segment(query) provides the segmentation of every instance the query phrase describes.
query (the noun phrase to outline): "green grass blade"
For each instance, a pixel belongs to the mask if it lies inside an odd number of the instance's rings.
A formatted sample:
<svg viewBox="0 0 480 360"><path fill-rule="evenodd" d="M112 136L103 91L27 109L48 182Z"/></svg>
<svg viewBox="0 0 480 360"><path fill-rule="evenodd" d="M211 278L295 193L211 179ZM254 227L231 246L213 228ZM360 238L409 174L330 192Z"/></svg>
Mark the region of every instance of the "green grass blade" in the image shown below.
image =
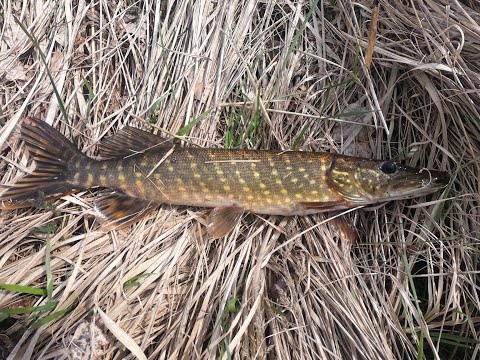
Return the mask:
<svg viewBox="0 0 480 360"><path fill-rule="evenodd" d="M457 346L463 349L472 349L473 346L480 344L480 341L472 338L468 338L460 335L450 333L434 331L430 331L430 335L432 340L436 340L440 339L441 344L445 344Z"/></svg>
<svg viewBox="0 0 480 360"><path fill-rule="evenodd" d="M207 116L210 112L210 110L207 110L201 114L196 118L189 123L178 131L176 134L178 136L182 136L189 132L189 131L201 121L207 117Z"/></svg>
<svg viewBox="0 0 480 360"><path fill-rule="evenodd" d="M32 329L36 329L56 319L61 317L72 310L73 310L74 306L75 305L71 305L66 308L53 313L40 320L39 320L32 324Z"/></svg>
<svg viewBox="0 0 480 360"><path fill-rule="evenodd" d="M288 49L287 54L285 58L282 63L281 68L278 74L273 87L271 95L271 98L274 98L276 94L277 88L279 86L280 80L293 52L299 41L306 27L306 25L316 10L317 8L318 0L314 0L311 5L311 6L299 28L292 40L292 41Z"/></svg>
<svg viewBox="0 0 480 360"><path fill-rule="evenodd" d="M57 224L53 223L49 223L49 224L42 226L33 228L34 231L44 234L50 234L54 233L57 229L58 228Z"/></svg>
<svg viewBox="0 0 480 360"><path fill-rule="evenodd" d="M225 149L229 149L233 148L234 144L235 132L237 125L236 116L236 112L234 109L229 115L229 116L226 133L225 134L224 143L224 147Z"/></svg>
<svg viewBox="0 0 480 360"><path fill-rule="evenodd" d="M156 111L158 107L161 103L164 100L173 92L169 90L164 94L157 98L151 105L148 110L149 114L149 115L146 121L149 124L155 124L157 121L157 116Z"/></svg>
<svg viewBox="0 0 480 360"><path fill-rule="evenodd" d="M13 315L28 314L36 312L40 312L41 313L53 310L56 306L58 302L52 302L44 305L39 306L27 307L21 307L8 309L4 309L0 310L0 314L9 316Z"/></svg>
<svg viewBox="0 0 480 360"><path fill-rule="evenodd" d="M312 122L307 120L305 124L301 129L299 134L294 141L291 147L292 150L296 150L298 146L302 140L306 131Z"/></svg>
<svg viewBox="0 0 480 360"><path fill-rule="evenodd" d="M18 293L34 295L39 296L46 296L47 294L47 290L45 289L41 289L28 286L11 284L0 284L0 290L4 290L10 292L14 292Z"/></svg>
<svg viewBox="0 0 480 360"><path fill-rule="evenodd" d="M140 278L145 278L154 274L155 273L145 273L138 275L127 281L123 284L123 289L126 290L132 287L135 287L140 285L140 284L137 280L142 279Z"/></svg>
<svg viewBox="0 0 480 360"><path fill-rule="evenodd" d="M47 299L48 303L50 303L52 299L53 289L53 277L52 275L50 258L51 252L51 247L50 236L47 236L46 244L45 265L46 269L47 285Z"/></svg>
<svg viewBox="0 0 480 360"><path fill-rule="evenodd" d="M251 123L247 131L247 136L253 144L256 140L256 136L261 123L262 113L260 107L260 95L261 94L257 93L255 105L254 115Z"/></svg>
<svg viewBox="0 0 480 360"><path fill-rule="evenodd" d="M67 125L71 126L68 120L68 116L62 99L55 84L54 79L49 69L46 59L45 55L41 49L39 42L34 35L29 32L27 28L23 25L15 15L13 15L14 21L19 25L22 30L27 36L32 43L39 54L43 64L44 64L47 74L52 85L52 87L59 105L59 107L65 122Z"/></svg>
<svg viewBox="0 0 480 360"><path fill-rule="evenodd" d="M417 360L423 360L424 358L424 336L423 331L421 331L419 337L418 351Z"/></svg>
<svg viewBox="0 0 480 360"><path fill-rule="evenodd" d="M2 101L0 98L0 126L4 126L6 122L4 118L5 117L4 115Z"/></svg>
<svg viewBox="0 0 480 360"><path fill-rule="evenodd" d="M232 297L227 303L227 305L226 310L230 313L237 313L240 309L240 301L238 297Z"/></svg>
<svg viewBox="0 0 480 360"><path fill-rule="evenodd" d="M87 105L86 118L87 120L90 116L90 114L93 107L93 99L95 98L95 94L93 90L93 88L91 84L88 80L89 79L85 78L82 74L82 81L85 88L86 86L86 88L88 92L88 98Z"/></svg>

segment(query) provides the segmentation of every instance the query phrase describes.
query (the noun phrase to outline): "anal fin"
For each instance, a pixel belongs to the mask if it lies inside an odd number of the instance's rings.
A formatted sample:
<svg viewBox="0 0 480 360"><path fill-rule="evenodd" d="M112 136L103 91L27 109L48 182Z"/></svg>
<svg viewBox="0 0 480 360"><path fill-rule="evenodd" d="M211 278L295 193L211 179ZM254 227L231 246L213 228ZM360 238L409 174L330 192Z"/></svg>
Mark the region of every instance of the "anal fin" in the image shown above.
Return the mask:
<svg viewBox="0 0 480 360"><path fill-rule="evenodd" d="M107 231L119 229L138 221L155 209L155 205L148 201L135 198L119 192L113 192L99 199L95 205L95 214L101 225L102 230Z"/></svg>
<svg viewBox="0 0 480 360"><path fill-rule="evenodd" d="M236 206L229 206L225 207L218 207L213 209L207 219L207 231L209 235L212 239L216 239L221 238L227 235L236 225L241 219L243 215L245 210L243 208Z"/></svg>
<svg viewBox="0 0 480 360"><path fill-rule="evenodd" d="M127 126L119 130L116 134L106 137L100 142L99 149L99 155L103 158L119 158L131 155L155 147L171 147L172 144L160 136L134 127Z"/></svg>

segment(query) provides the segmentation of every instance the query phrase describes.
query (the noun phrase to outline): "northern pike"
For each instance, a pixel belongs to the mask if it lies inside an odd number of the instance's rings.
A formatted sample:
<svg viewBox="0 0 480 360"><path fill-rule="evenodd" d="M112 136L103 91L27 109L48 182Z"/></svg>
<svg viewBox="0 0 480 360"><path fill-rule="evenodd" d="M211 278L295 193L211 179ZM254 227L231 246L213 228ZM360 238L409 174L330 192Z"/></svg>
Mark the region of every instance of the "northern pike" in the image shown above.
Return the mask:
<svg viewBox="0 0 480 360"><path fill-rule="evenodd" d="M11 209L34 206L41 201L55 199L72 192L96 187L109 188L111 192L97 201L94 210L104 229L114 229L136 221L160 204L182 205L213 208L207 219L207 231L212 238L219 238L228 234L246 212L274 215L304 215L426 195L443 188L449 183L449 175L439 171L413 168L387 160L373 160L329 153L294 151L268 151L181 147L165 143L161 137L134 127L125 127L114 135L107 137L100 143L99 154L103 161L88 157L58 131L43 121L32 117L24 117L21 122L21 137L36 163L33 173L25 176L9 187L0 196L0 209Z"/></svg>

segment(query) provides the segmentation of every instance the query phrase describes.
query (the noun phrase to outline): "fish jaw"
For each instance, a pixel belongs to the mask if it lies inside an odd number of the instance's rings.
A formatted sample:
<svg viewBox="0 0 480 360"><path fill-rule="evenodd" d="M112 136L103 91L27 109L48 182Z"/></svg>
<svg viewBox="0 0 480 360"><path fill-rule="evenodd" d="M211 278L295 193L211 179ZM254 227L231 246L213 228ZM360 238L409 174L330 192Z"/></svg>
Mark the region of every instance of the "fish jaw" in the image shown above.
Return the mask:
<svg viewBox="0 0 480 360"><path fill-rule="evenodd" d="M416 169L404 166L399 166L398 174L392 178L389 190L385 193L385 197L389 200L393 200L406 199L424 196L438 191L446 187L450 181L450 177L448 173L439 171L424 169Z"/></svg>

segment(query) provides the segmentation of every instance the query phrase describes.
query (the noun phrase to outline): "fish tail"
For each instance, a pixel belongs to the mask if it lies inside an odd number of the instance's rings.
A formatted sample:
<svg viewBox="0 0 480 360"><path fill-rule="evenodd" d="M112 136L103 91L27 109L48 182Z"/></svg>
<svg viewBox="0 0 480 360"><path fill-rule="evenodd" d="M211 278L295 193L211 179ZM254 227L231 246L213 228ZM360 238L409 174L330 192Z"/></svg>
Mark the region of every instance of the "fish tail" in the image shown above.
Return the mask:
<svg viewBox="0 0 480 360"><path fill-rule="evenodd" d="M84 188L71 181L72 165L93 161L78 150L68 139L55 129L43 121L32 117L27 117L22 120L21 127L21 137L36 163L36 167L33 173L25 176L10 187L0 195L0 209L13 209L34 206L45 207L45 202L62 196L66 194Z"/></svg>

